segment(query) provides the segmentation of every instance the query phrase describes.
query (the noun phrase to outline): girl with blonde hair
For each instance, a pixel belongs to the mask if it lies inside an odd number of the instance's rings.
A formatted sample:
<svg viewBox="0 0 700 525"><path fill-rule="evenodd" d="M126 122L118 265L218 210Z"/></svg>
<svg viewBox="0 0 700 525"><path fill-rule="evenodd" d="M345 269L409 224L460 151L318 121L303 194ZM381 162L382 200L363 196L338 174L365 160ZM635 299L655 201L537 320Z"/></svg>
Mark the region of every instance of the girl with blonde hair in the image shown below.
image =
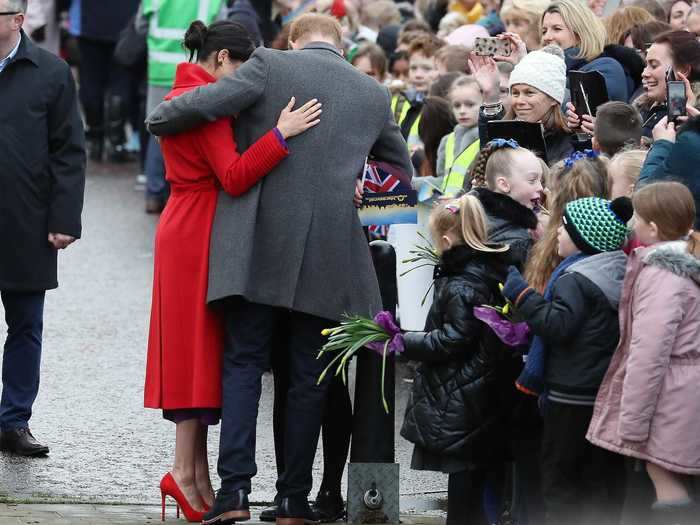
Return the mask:
<svg viewBox="0 0 700 525"><path fill-rule="evenodd" d="M479 525L487 522L483 507L483 491L488 476L502 470L505 459L504 437L508 434L505 427L502 385L498 380L500 364L508 354L506 348L489 328L474 316L474 306L504 304L498 285L504 279L507 265L503 258L509 247L489 243L486 214L478 199L470 194L460 198L438 204L431 214L429 225L433 242L440 256L435 285L435 293L424 331L404 333L405 357L422 363L415 377L405 414L401 435L415 444L411 465L411 469L436 471L448 473L448 494L447 525Z"/></svg>

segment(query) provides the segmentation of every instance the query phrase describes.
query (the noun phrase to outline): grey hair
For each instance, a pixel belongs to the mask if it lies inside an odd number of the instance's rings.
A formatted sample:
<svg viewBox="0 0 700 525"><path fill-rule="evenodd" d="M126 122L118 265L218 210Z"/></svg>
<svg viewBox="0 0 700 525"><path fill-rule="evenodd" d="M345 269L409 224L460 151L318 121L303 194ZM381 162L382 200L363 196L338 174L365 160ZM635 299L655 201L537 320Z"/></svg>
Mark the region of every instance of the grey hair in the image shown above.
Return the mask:
<svg viewBox="0 0 700 525"><path fill-rule="evenodd" d="M27 8L28 0L6 0L6 4L9 11L15 11L19 12L26 13Z"/></svg>

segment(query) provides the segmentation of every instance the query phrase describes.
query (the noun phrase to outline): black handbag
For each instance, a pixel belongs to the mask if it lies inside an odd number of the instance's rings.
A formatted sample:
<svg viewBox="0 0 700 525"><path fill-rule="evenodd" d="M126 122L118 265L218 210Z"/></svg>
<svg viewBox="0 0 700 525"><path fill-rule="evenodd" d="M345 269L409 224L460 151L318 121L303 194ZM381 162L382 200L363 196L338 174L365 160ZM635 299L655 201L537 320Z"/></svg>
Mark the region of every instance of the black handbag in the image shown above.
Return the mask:
<svg viewBox="0 0 700 525"><path fill-rule="evenodd" d="M135 15L120 33L114 52L114 57L117 62L123 66L129 68L135 68L139 69L145 67L147 60L147 34L137 32L135 21Z"/></svg>

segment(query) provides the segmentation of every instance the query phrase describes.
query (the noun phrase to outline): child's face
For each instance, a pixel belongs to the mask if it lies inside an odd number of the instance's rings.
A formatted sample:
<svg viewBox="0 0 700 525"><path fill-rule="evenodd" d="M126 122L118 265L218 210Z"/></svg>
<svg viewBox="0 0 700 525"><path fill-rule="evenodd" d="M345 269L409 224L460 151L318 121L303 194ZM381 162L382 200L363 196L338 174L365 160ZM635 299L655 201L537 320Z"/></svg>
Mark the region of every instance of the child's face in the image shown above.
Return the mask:
<svg viewBox="0 0 700 525"><path fill-rule="evenodd" d="M543 189L541 181L542 179L542 167L537 157L530 151L521 149L514 152L512 165L512 170L509 176L500 176L496 178L496 186L493 190L499 193L506 194L520 204L533 210L540 200Z"/></svg>
<svg viewBox="0 0 700 525"><path fill-rule="evenodd" d="M428 57L418 52L413 54L409 58L409 83L420 93L428 93L432 81L436 78L438 74L434 59L433 57Z"/></svg>
<svg viewBox="0 0 700 525"><path fill-rule="evenodd" d="M635 237L642 245L649 246L660 241L658 233L658 229L655 223L646 221L635 212L633 216L633 220Z"/></svg>
<svg viewBox="0 0 700 525"><path fill-rule="evenodd" d="M391 73L393 78L404 82L408 81L409 69L409 63L407 59L402 57L398 59L393 63Z"/></svg>
<svg viewBox="0 0 700 525"><path fill-rule="evenodd" d="M377 71L372 65L370 58L367 56L363 56L355 60L354 65L356 68L381 83L383 80Z"/></svg>
<svg viewBox="0 0 700 525"><path fill-rule="evenodd" d="M565 258L580 252L580 251L573 242L571 238L563 224L558 228L558 255L563 258Z"/></svg>
<svg viewBox="0 0 700 525"><path fill-rule="evenodd" d="M479 110L482 100L480 88L475 84L457 87L450 92L450 98L454 115L459 125L468 128L477 127Z"/></svg>

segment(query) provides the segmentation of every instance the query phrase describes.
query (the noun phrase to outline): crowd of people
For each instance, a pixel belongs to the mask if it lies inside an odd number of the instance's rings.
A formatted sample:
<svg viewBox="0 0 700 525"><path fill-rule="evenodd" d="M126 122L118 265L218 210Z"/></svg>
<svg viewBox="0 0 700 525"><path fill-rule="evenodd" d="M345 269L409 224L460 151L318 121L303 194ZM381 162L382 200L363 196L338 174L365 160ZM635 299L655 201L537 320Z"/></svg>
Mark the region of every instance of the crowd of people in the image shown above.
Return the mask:
<svg viewBox="0 0 700 525"><path fill-rule="evenodd" d="M365 191L368 165L385 166L380 186L431 189L429 232L437 258L434 299L423 331L403 331L396 353L418 364L400 434L415 445L410 468L448 474L447 524L620 524L623 520L661 525L698 523L695 477L700 475L700 234L700 181L693 171L700 162L700 8L686 0L635 0L621 4L591 0L268 0L159 0L43 2L0 0L0 85L11 86L13 104L0 108L7 133L0 137L0 180L10 191L1 193L0 228L15 235L20 252L0 254L0 288L9 326L3 361L0 446L25 456L49 453L30 433L28 423L38 387L44 291L56 286L56 253L79 237L85 160L120 162L128 158L130 136L138 143L146 182L146 212L159 214L144 404L176 424L174 468L161 479L161 495L174 497L189 521L216 524L250 519L248 496L255 471L255 434L262 373L275 373L275 449L278 473L277 498L260 518L286 525L336 521L345 515L341 482L351 439L352 404L342 379L321 374L331 357L316 355L326 339L320 333L349 313L373 318L383 307L368 241L387 229L362 230L356 211ZM572 74L597 72L608 101L593 107L573 96ZM222 489L213 491L207 458L207 427L222 422L218 469ZM66 64L44 50L63 9L68 10L60 53L77 68L78 92ZM492 136L497 121L534 125L544 147L531 146L537 137ZM309 505L313 459L323 429L324 477L313 506ZM50 4L39 27L22 27L37 4ZM483 314L484 305L499 309L499 321ZM650 481L655 497L645 498L643 488ZM686 96L668 100L673 86ZM49 100L39 111L33 100Z"/></svg>

